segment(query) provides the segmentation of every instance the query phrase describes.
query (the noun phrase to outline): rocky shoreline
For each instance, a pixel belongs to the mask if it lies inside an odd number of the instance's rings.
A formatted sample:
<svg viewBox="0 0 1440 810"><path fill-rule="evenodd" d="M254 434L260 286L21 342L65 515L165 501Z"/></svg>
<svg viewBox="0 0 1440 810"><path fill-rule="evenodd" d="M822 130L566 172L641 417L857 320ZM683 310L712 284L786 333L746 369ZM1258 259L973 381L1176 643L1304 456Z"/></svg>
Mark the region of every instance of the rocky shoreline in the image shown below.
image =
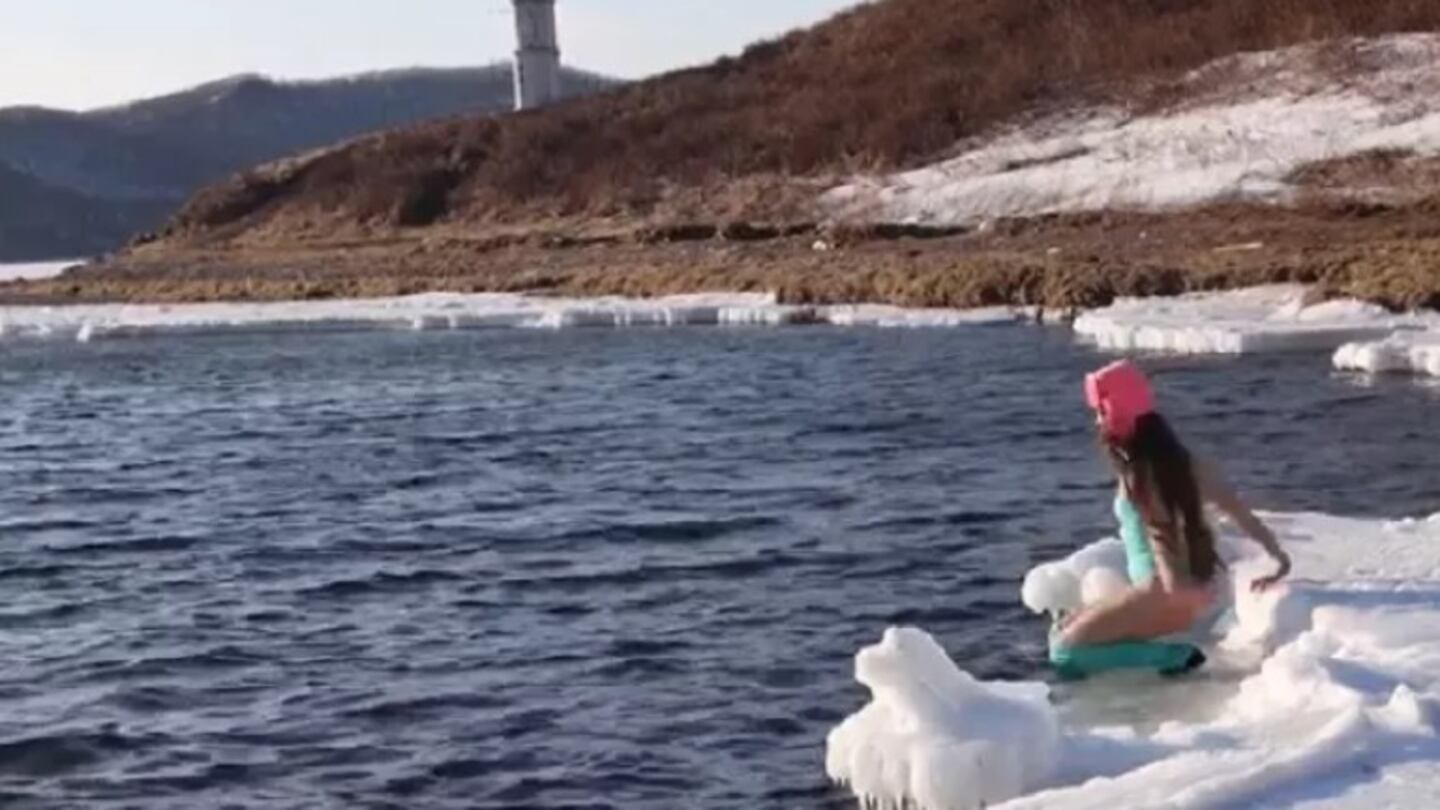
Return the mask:
<svg viewBox="0 0 1440 810"><path fill-rule="evenodd" d="M813 224L706 223L607 225L582 222L500 232L397 231L346 241L251 246L143 245L49 279L0 284L0 300L10 304L242 301L375 297L430 292L523 292L572 296L621 295L643 297L701 291L774 292L783 304L871 303L960 308L1009 304L1063 309L1102 306L1120 296L1165 295L1284 282L1315 284L1317 296L1352 296L1394 309L1440 308L1440 197L1394 206L1337 202L1292 208L1238 204L1171 213L1107 212L992 221L968 230L903 226L821 226Z"/></svg>

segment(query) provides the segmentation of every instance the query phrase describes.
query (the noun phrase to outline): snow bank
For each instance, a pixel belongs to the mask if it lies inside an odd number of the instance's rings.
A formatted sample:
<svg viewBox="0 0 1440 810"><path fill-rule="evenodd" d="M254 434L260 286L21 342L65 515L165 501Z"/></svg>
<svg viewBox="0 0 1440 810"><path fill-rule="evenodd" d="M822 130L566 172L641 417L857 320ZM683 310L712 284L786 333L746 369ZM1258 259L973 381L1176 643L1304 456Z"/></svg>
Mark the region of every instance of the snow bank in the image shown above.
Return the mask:
<svg viewBox="0 0 1440 810"><path fill-rule="evenodd" d="M1195 72L1190 78L1192 104L1146 116L1115 108L1080 110L1029 125L935 165L886 177L860 179L827 192L820 201L837 216L853 220L967 224L998 217L1100 209L1154 210L1234 199L1283 200L1293 191L1286 178L1306 164L1378 149L1401 149L1423 154L1440 153L1440 113L1433 101L1440 89L1440 34L1408 34L1355 44L1354 67L1339 78L1314 70L1315 45L1228 58Z"/></svg>
<svg viewBox="0 0 1440 810"><path fill-rule="evenodd" d="M1058 719L1047 701L1048 690L1041 684L981 683L957 667L930 636L915 628L890 628L879 643L861 650L856 657L856 678L872 691L872 702L833 730L827 740L826 770L832 779L848 785L863 802L938 808L983 806L1013 798L1043 785L1053 772L1059 739Z"/></svg>
<svg viewBox="0 0 1440 810"><path fill-rule="evenodd" d="M1308 306L1304 303L1306 288L1300 285L1272 285L1217 293L1197 293L1168 298L1122 298L1107 307L1082 314L1074 324L1075 332L1103 349L1115 351L1159 351L1193 354L1211 353L1222 354L1308 350L1333 351L1347 342L1380 340L1398 331L1440 326L1440 317L1432 313L1395 315L1375 305L1353 300L1333 300Z"/></svg>
<svg viewBox="0 0 1440 810"><path fill-rule="evenodd" d="M1106 676L1072 686L1061 707L1039 701L1045 686L978 682L959 669L919 629L893 630L857 657L857 676L872 692L871 702L831 732L826 770L867 802L948 810L985 806L1021 809L1208 808L1248 806L1431 807L1440 790L1440 514L1427 520L1386 521L1294 514L1264 516L1293 554L1297 580L1261 595L1245 586L1269 565L1245 554L1255 547L1227 533L1222 552L1232 557L1235 609L1205 671L1173 682L1153 676L1114 676L1128 702L1144 705L1152 694L1170 693L1170 713L1141 724L1087 725L1068 721L1089 698L1113 691ZM1078 597L1089 572L1113 569L1124 559L1116 541L1107 539L1054 563L1038 566L1026 580L1023 599L1039 610ZM1188 711L1185 701L1215 704Z"/></svg>
<svg viewBox="0 0 1440 810"><path fill-rule="evenodd" d="M1370 373L1401 372L1410 372L1440 377L1440 330L1398 332L1381 341L1347 343L1339 348L1333 356L1333 364L1336 369L1362 371Z"/></svg>
<svg viewBox="0 0 1440 810"><path fill-rule="evenodd" d="M0 282L20 280L30 280L52 278L61 274L64 270L82 263L84 260L62 260L34 263L0 263Z"/></svg>
<svg viewBox="0 0 1440 810"><path fill-rule="evenodd" d="M1018 314L1007 308L968 310L912 310L883 306L798 307L780 304L769 294L693 294L641 300L614 297L586 299L545 298L511 294L455 294L438 293L401 297L350 300L164 305L87 305L48 307L0 307L0 337L56 337L88 341L97 338L167 332L302 329L350 330L371 328L450 329L498 327L554 328L707 325L772 325L813 322L860 326L897 327L951 326L1015 322Z"/></svg>

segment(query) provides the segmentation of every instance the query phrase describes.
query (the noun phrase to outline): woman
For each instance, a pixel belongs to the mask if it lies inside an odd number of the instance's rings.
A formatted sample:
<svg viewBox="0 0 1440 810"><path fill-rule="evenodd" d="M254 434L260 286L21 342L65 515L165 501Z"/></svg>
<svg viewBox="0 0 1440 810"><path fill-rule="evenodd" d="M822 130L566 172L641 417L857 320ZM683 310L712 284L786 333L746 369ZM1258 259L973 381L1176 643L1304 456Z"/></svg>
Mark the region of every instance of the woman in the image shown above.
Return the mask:
<svg viewBox="0 0 1440 810"><path fill-rule="evenodd" d="M1207 502L1224 512L1278 563L1277 573L1252 582L1252 590L1264 590L1288 575L1291 563L1271 531L1246 507L1211 466L1194 459L1154 408L1153 394L1144 373L1128 361L1118 361L1086 377L1086 398L1095 415L1103 448L1117 475L1119 485L1115 507L1132 587L1111 600L1084 609L1065 621L1059 641L1068 646L1144 640L1187 631L1212 608L1222 563L1217 553L1214 535L1205 518L1202 505Z"/></svg>

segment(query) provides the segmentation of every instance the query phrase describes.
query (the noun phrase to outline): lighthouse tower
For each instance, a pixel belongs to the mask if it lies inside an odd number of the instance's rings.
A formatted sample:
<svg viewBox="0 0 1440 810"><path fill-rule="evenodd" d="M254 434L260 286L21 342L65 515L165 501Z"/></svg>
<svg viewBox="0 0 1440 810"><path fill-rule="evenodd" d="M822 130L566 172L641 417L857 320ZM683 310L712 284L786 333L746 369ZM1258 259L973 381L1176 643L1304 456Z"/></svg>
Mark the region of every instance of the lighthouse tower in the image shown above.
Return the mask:
<svg viewBox="0 0 1440 810"><path fill-rule="evenodd" d="M555 13L555 0L514 0L518 45L515 57L514 74L516 109L523 110L542 106L560 99L560 60Z"/></svg>

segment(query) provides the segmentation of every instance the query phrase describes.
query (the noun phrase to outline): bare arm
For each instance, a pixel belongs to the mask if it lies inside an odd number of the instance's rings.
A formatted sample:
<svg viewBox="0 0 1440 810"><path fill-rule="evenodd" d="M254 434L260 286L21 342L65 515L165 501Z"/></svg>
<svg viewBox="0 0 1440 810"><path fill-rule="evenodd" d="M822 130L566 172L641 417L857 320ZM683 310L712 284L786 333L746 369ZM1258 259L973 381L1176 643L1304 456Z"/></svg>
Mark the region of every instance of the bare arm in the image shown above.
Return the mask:
<svg viewBox="0 0 1440 810"><path fill-rule="evenodd" d="M1291 562L1287 553L1282 549L1276 536L1250 509L1240 498L1212 464L1198 460L1195 465L1196 478L1203 497L1230 518L1237 526L1262 547L1277 562L1279 569L1276 574L1258 580L1253 584L1259 589L1264 589L1277 582L1289 573Z"/></svg>

